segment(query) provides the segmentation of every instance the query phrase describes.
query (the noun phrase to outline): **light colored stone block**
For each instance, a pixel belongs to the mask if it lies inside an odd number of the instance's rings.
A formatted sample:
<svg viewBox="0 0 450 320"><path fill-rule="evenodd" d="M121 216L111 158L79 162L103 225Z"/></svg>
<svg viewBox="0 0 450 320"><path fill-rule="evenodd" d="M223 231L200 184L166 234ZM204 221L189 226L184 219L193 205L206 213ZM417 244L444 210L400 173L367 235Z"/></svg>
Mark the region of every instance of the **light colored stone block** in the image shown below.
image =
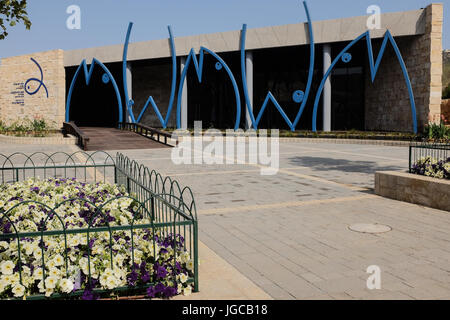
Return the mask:
<svg viewBox="0 0 450 320"><path fill-rule="evenodd" d="M422 205L443 210L450 211L450 181L448 180L433 178L409 173L389 171L375 172L375 193L378 195L393 199ZM396 189L396 193L392 191ZM439 189L439 193L435 191Z"/></svg>

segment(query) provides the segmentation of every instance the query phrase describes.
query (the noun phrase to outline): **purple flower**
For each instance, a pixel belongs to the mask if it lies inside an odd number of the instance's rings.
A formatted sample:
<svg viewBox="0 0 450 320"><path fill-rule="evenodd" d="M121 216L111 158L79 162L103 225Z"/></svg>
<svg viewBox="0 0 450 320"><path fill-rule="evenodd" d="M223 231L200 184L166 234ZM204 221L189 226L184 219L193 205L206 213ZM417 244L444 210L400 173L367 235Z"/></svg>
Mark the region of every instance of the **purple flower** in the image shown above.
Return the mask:
<svg viewBox="0 0 450 320"><path fill-rule="evenodd" d="M93 249L92 248L96 239L95 238L91 238L93 239L90 239L89 244L89 249Z"/></svg>
<svg viewBox="0 0 450 320"><path fill-rule="evenodd" d="M162 283L158 283L155 287L155 292L158 293L162 293L164 291L165 287Z"/></svg>
<svg viewBox="0 0 450 320"><path fill-rule="evenodd" d="M163 295L165 298L169 298L174 296L177 295L177 289L173 287L166 287L163 292Z"/></svg>
<svg viewBox="0 0 450 320"><path fill-rule="evenodd" d="M127 277L127 281L130 286L135 286L136 284L136 282L138 278L138 274L134 269Z"/></svg>
<svg viewBox="0 0 450 320"><path fill-rule="evenodd" d="M151 286L147 289L147 293L148 297L153 298L157 297L156 296L156 294L155 287Z"/></svg>
<svg viewBox="0 0 450 320"><path fill-rule="evenodd" d="M148 282L149 280L150 282L150 277L149 273L145 271L144 274L143 272L141 278L144 283Z"/></svg>
<svg viewBox="0 0 450 320"><path fill-rule="evenodd" d="M83 292L82 299L83 300L94 300L94 295L92 290L88 289L87 289Z"/></svg>
<svg viewBox="0 0 450 320"><path fill-rule="evenodd" d="M82 276L81 272L81 270L75 280L74 287L74 291L81 289Z"/></svg>

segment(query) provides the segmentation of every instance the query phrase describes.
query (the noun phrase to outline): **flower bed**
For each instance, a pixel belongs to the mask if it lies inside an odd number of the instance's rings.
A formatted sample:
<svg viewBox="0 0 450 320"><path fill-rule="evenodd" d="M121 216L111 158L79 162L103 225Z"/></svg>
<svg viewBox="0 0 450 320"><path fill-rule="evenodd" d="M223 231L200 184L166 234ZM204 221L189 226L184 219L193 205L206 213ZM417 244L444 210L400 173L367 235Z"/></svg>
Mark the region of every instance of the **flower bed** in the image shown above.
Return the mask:
<svg viewBox="0 0 450 320"><path fill-rule="evenodd" d="M31 298L36 297L93 299L123 293L127 295L145 292L149 298L167 298L179 294L191 294L195 263L186 249L185 239L176 231L175 225L155 223L154 214L148 207L149 202L136 200L123 186L104 183L84 183L75 179L51 178L46 180L30 179L0 186L0 298Z"/></svg>
<svg viewBox="0 0 450 320"><path fill-rule="evenodd" d="M450 179L450 157L445 160L438 160L429 156L418 159L416 163L412 165L411 169L411 173L442 179Z"/></svg>

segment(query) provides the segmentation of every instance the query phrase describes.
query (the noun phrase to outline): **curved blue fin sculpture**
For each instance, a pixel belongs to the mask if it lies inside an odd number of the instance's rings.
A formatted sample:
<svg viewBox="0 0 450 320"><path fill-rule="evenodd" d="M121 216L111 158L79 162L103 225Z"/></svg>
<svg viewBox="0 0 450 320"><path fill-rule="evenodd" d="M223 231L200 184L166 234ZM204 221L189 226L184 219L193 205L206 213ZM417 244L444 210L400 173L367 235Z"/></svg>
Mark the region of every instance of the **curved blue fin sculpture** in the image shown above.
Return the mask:
<svg viewBox="0 0 450 320"><path fill-rule="evenodd" d="M326 80L337 63L341 58L344 63L351 61L351 54L347 52L352 46L360 40L365 37L368 51L371 79L372 83L374 82L376 75L387 45L388 41L390 42L395 52L403 73L407 87L409 95L411 106L413 125L413 130L416 135L417 133L417 121L415 101L410 79L403 58L397 45L389 30L387 30L384 36L383 42L377 57L376 63L374 64L373 52L371 39L369 30L359 36L347 45L338 55L333 61L331 65L325 74L322 80L316 95L315 100L313 113L312 126L313 131L317 133L317 117L318 105L324 86Z"/></svg>
<svg viewBox="0 0 450 320"><path fill-rule="evenodd" d="M71 83L70 88L68 94L66 105L66 122L70 122L70 112L71 100L75 84L81 70L83 69L86 83L86 86L89 86L92 75L96 64L100 66L104 71L107 76L106 78L104 75L102 79L104 83L111 81L115 91L118 104L119 118L119 122L123 122L122 107L122 102L120 92L118 88L117 84L113 76L109 70L105 65L95 58L94 57L88 70L87 64L85 59L83 60L76 71Z"/></svg>
<svg viewBox="0 0 450 320"><path fill-rule="evenodd" d="M202 78L204 62L204 58L205 52L213 56L217 60L216 67L217 70L225 69L232 83L235 95L236 101L236 118L235 125L234 129L235 131L239 129L241 114L241 108L240 95L238 87L235 79L233 74L228 66L222 58L218 55L212 51L202 46L200 49L199 55L200 57L198 62L194 49L192 48L186 60L186 63L181 76L179 89L178 93L177 108L177 128L180 129L181 127L181 99L184 86L185 79L187 75L188 69L192 61L194 65L197 75L200 84L202 82Z"/></svg>
<svg viewBox="0 0 450 320"><path fill-rule="evenodd" d="M129 98L128 86L126 74L127 66L127 60L129 43L131 32L133 25L130 21L128 28L124 46L123 55L123 82L125 99L127 110L130 116L133 123L139 123L148 107L150 103L151 104L160 122L164 128L166 128L169 120L175 98L176 87L177 83L177 72L176 51L174 39L171 26L168 26L170 46L171 47L172 65L172 78L171 93L166 118L164 119L152 96L149 97L146 103L140 113L137 119L136 119L132 110L132 106L134 105L134 101Z"/></svg>
<svg viewBox="0 0 450 320"><path fill-rule="evenodd" d="M308 7L306 1L303 1L304 8L307 16L310 42L310 61L307 85L305 92L298 90L293 93L293 100L297 103L301 103L299 110L294 121L292 122L271 92L269 91L264 102L256 119L252 110L253 108L250 101L247 84L245 56L246 38L247 24L243 25L241 37L241 68L243 85L246 104L252 123L253 129L257 129L260 121L269 101L273 103L284 119L292 131L294 131L299 122L307 102L311 88L314 71L315 59L315 47L313 29Z"/></svg>

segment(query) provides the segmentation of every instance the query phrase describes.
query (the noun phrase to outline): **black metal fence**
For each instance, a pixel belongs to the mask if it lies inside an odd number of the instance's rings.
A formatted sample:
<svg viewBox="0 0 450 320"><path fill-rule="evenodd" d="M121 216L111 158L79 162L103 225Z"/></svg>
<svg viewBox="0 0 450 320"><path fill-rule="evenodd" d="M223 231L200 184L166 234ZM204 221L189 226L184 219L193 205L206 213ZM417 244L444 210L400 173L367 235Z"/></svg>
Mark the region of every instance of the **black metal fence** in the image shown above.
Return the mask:
<svg viewBox="0 0 450 320"><path fill-rule="evenodd" d="M416 164L421 161L428 157L431 159L438 161L436 162L443 161L447 161L450 157L450 144L428 143L421 143L417 142L419 143L414 143L410 144L409 151L409 172L414 174Z"/></svg>

